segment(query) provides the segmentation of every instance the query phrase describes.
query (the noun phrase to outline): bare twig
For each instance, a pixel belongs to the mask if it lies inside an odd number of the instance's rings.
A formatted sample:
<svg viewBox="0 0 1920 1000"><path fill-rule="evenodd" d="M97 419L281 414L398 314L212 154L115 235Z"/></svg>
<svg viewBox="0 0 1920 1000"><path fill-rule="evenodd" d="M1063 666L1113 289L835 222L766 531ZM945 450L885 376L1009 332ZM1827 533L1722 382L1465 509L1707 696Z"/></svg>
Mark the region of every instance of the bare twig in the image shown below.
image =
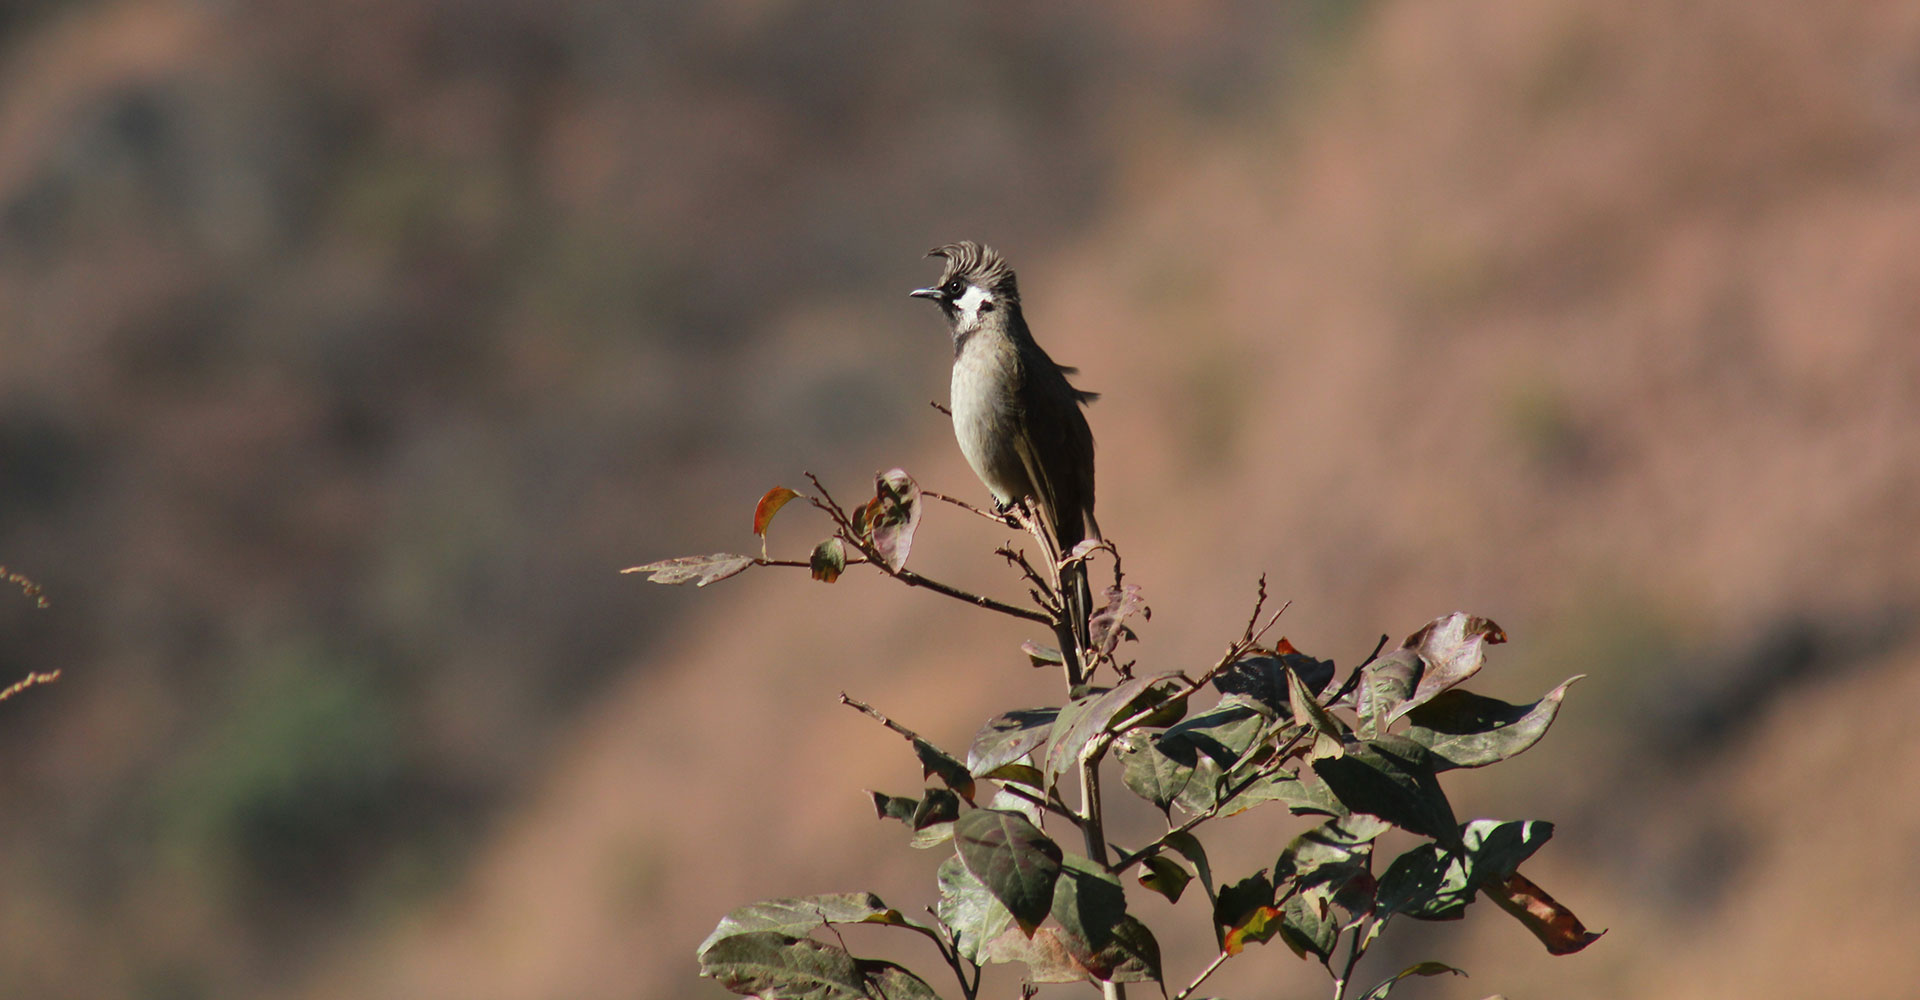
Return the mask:
<svg viewBox="0 0 1920 1000"><path fill-rule="evenodd" d="M894 569L853 526L850 517L813 473L806 471L805 475L819 493L820 497L806 496L807 500L830 517L837 525L839 537L862 555L860 560L849 560L850 565L857 562L869 564L906 585L927 589L969 604L1010 616L1046 625L1054 625L1055 618L1043 612L1024 608L940 582L904 568ZM767 565L811 565L794 561L769 561Z"/></svg>
<svg viewBox="0 0 1920 1000"><path fill-rule="evenodd" d="M932 919L936 928L946 933L947 937L943 938L937 933L925 934L934 943L942 958L953 971L966 1000L974 1000L978 989L981 972L981 967L965 959L958 952L958 934L941 919L934 907L926 907L925 911ZM966 977L962 962L973 966L974 974L971 986ZM916 931L922 928L913 927Z"/></svg>
<svg viewBox="0 0 1920 1000"><path fill-rule="evenodd" d="M1081 817L1069 807L1055 794L1050 794L1046 800L1011 781L1000 781L1003 790L1032 804L1037 807L1066 819L1077 828L1082 824Z"/></svg>
<svg viewBox="0 0 1920 1000"><path fill-rule="evenodd" d="M977 515L990 521L1000 524L1006 524L1006 518L996 513L969 502L941 493L922 488L921 495L945 502Z"/></svg>
<svg viewBox="0 0 1920 1000"><path fill-rule="evenodd" d="M1244 628L1241 643L1250 646L1254 640L1255 627L1267 597L1266 583L1267 579L1266 574L1262 573L1258 579L1256 603Z"/></svg>
<svg viewBox="0 0 1920 1000"><path fill-rule="evenodd" d="M1222 965L1229 956L1228 952L1223 949L1188 985L1172 996L1171 1000L1184 1000L1189 996Z"/></svg>
<svg viewBox="0 0 1920 1000"><path fill-rule="evenodd" d="M1284 603L1252 637L1252 643L1257 644L1272 627L1276 624L1279 617L1285 613L1291 606L1291 599Z"/></svg>
<svg viewBox="0 0 1920 1000"><path fill-rule="evenodd" d="M1329 708L1337 705L1355 691L1363 675L1364 668L1376 660L1389 639L1386 634L1382 634L1372 652L1351 670L1341 686L1325 703ZM1350 707L1358 708L1357 703Z"/></svg>
<svg viewBox="0 0 1920 1000"><path fill-rule="evenodd" d="M1049 580L1035 569L1024 555L1024 551L1015 549L1009 544L995 549L995 554L1002 556L1011 564L1017 566L1025 577L1038 587L1040 591L1047 595L1047 603L1051 606L1055 592Z"/></svg>
<svg viewBox="0 0 1920 1000"><path fill-rule="evenodd" d="M839 698L840 703L853 708L872 718L888 729L910 741L922 741L918 734L893 721L866 703L852 698L842 691Z"/></svg>
<svg viewBox="0 0 1920 1000"><path fill-rule="evenodd" d="M55 682L61 675L60 669L48 673L30 672L24 677L0 691L0 701L4 701L30 687Z"/></svg>
<svg viewBox="0 0 1920 1000"><path fill-rule="evenodd" d="M930 400L929 405L944 415L951 417L951 410L944 405L936 401Z"/></svg>
<svg viewBox="0 0 1920 1000"><path fill-rule="evenodd" d="M1358 924L1349 931L1349 952L1342 972L1334 978L1334 1000L1344 1000L1347 989L1351 982L1354 971L1364 951L1360 943L1364 936Z"/></svg>
<svg viewBox="0 0 1920 1000"><path fill-rule="evenodd" d="M808 560L775 559L762 557L753 557L752 564L757 566L780 567L811 569L813 564ZM870 560L864 557L847 558L845 565L849 566L869 564Z"/></svg>
<svg viewBox="0 0 1920 1000"><path fill-rule="evenodd" d="M3 565L0 565L0 579L18 586L24 596L33 599L36 607L42 609L48 608L51 604L44 594L41 585L30 578Z"/></svg>
<svg viewBox="0 0 1920 1000"><path fill-rule="evenodd" d="M902 569L896 571L888 570L890 575L908 585L928 589L940 594L1013 617L1046 625L1053 625L1053 618L1045 613L1005 603L996 599L972 593L922 576L910 570ZM880 566L885 569L885 564L881 561Z"/></svg>

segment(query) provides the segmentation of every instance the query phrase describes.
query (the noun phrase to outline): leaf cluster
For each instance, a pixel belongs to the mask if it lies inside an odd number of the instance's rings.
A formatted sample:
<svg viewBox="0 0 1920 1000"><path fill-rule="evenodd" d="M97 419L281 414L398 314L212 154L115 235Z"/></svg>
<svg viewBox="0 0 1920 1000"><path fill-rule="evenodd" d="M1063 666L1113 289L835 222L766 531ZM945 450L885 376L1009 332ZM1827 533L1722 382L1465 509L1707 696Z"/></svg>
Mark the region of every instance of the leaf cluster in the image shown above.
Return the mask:
<svg viewBox="0 0 1920 1000"><path fill-rule="evenodd" d="M1550 727L1574 677L1530 703L1512 704L1464 689L1506 634L1486 618L1460 613L1438 617L1383 654L1384 643L1347 672L1286 642L1260 645L1278 613L1259 629L1265 586L1241 635L1207 669L1136 674L1112 656L1131 616L1146 614L1138 586L1125 583L1110 544L1116 577L1086 662L1113 666L1113 681L1072 685L1061 704L1011 709L986 721L964 752L948 752L858 700L841 698L904 738L928 782L915 794L867 793L879 819L901 823L913 848L944 851L926 920L911 919L865 892L763 901L729 913L698 950L702 973L743 994L769 998L934 997L929 983L898 965L854 955L814 934L835 924L868 923L900 928L931 940L966 1000L974 1000L984 965L1020 962L1030 983L1095 982L1117 995L1122 983L1153 982L1173 1000L1185 1000L1225 961L1276 937L1293 954L1325 966L1337 997L1383 998L1404 978L1458 971L1440 963L1419 963L1361 993L1353 990L1354 967L1393 919L1456 920L1482 894L1520 922L1554 955L1578 951L1599 936L1518 870L1553 834L1551 822L1459 818L1439 780L1446 771L1501 763L1535 745ZM849 561L830 553L831 574L821 574L821 550L832 542L904 583L943 588L904 569L923 496L904 471L877 476L875 498L847 513L829 499L812 500L837 526L810 560L814 577L829 580ZM1126 878L1176 904L1197 895L1219 948L1214 960L1174 992L1154 932L1127 906ZM1201 835L1209 823L1264 807L1266 815L1294 826L1266 867L1225 877L1212 868ZM1166 818L1166 832L1145 843L1125 846L1106 835L1102 802L1102 764ZM649 564L655 580L710 582L734 564L780 564L763 556ZM1058 621L1043 573L1003 550L1029 581L1039 620ZM763 536L774 511L800 494L776 489L756 509L755 531ZM1381 836L1397 828L1419 841L1391 859L1375 859ZM1036 665L1053 652L1027 645ZM966 594L983 608L999 603Z"/></svg>

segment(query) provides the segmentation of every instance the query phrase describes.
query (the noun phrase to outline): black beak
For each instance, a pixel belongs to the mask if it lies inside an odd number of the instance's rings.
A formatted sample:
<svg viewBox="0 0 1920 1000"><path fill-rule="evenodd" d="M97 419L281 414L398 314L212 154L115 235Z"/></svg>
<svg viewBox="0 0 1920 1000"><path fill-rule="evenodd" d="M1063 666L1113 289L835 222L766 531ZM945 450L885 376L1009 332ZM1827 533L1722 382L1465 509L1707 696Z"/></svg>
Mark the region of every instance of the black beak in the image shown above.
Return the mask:
<svg viewBox="0 0 1920 1000"><path fill-rule="evenodd" d="M947 297L943 291L936 287L916 289L910 292L910 297L930 299L938 303L944 303Z"/></svg>

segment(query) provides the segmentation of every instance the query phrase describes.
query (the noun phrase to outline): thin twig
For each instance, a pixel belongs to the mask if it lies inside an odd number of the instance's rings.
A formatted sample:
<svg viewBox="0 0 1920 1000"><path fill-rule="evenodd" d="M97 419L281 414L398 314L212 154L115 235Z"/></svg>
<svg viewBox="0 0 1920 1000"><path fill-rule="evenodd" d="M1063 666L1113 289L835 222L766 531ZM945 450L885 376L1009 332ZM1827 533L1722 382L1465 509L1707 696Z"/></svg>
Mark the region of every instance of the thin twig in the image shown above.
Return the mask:
<svg viewBox="0 0 1920 1000"><path fill-rule="evenodd" d="M33 599L36 607L42 609L50 608L50 602L44 594L41 585L25 575L10 569L4 565L0 565L0 579L18 586L24 596Z"/></svg>
<svg viewBox="0 0 1920 1000"><path fill-rule="evenodd" d="M1356 689L1363 675L1364 668L1376 660L1389 638L1386 634L1382 634L1374 649L1366 658L1353 668L1339 689L1325 703L1329 708L1338 704ZM1352 707L1358 708L1357 701Z"/></svg>
<svg viewBox="0 0 1920 1000"><path fill-rule="evenodd" d="M810 560L775 559L760 557L752 557L752 564L758 566L799 568L812 569L812 564ZM864 557L848 558L844 565L849 566L870 564L870 560Z"/></svg>
<svg viewBox="0 0 1920 1000"><path fill-rule="evenodd" d="M1013 782L1003 780L1000 785L1004 791L1022 799L1037 807L1066 819L1077 828L1081 825L1081 817L1065 804L1056 794L1044 799Z"/></svg>
<svg viewBox="0 0 1920 1000"><path fill-rule="evenodd" d="M1267 597L1266 574L1262 573L1258 578L1256 603L1243 630L1242 643L1249 645L1254 641L1254 630Z"/></svg>
<svg viewBox="0 0 1920 1000"><path fill-rule="evenodd" d="M1036 570L1026 558L1023 551L1015 549L1010 544L994 549L995 553L1020 569L1025 577L1033 583L1052 600L1054 592L1050 582Z"/></svg>
<svg viewBox="0 0 1920 1000"><path fill-rule="evenodd" d="M1278 609L1274 613L1252 638L1253 643L1257 644L1262 637L1276 624L1279 617L1292 606L1290 598Z"/></svg>
<svg viewBox="0 0 1920 1000"><path fill-rule="evenodd" d="M1228 952L1223 949L1187 986L1176 993L1170 1000L1183 1000L1190 995L1224 963L1229 956Z"/></svg>
<svg viewBox="0 0 1920 1000"><path fill-rule="evenodd" d="M30 672L24 677L0 691L0 701L4 701L30 687L55 682L61 675L60 669L48 673Z"/></svg>
<svg viewBox="0 0 1920 1000"><path fill-rule="evenodd" d="M993 522L1004 525L1007 523L1006 518L998 514L967 501L934 491L922 488L921 492L922 496L946 502Z"/></svg>
<svg viewBox="0 0 1920 1000"><path fill-rule="evenodd" d="M908 585L928 589L940 594L1013 617L1045 625L1053 624L1053 618L1045 613L1013 605L982 595L975 594L928 578L904 568L896 571L888 568L889 575Z"/></svg>
<svg viewBox="0 0 1920 1000"><path fill-rule="evenodd" d="M980 975L980 967L958 955L958 934L940 918L936 910L929 906L924 909L932 918L937 928L946 932L949 938L945 940L933 932L927 935L934 943L942 958L954 973L966 1000L973 1000L977 993ZM962 965L963 960L975 967L974 981L970 987Z"/></svg>
<svg viewBox="0 0 1920 1000"><path fill-rule="evenodd" d="M1024 608L931 579L906 568L894 569L854 528L848 515L814 474L803 473L819 492L821 497L806 497L815 507L828 514L838 527L840 538L863 556L859 561L870 564L890 576L910 586L924 588L967 603L1013 617L1046 625L1054 624L1054 618L1042 612Z"/></svg>
<svg viewBox="0 0 1920 1000"><path fill-rule="evenodd" d="M853 708L872 718L888 729L908 740L926 742L916 733L893 721L866 703L852 698L842 691L839 698L840 703Z"/></svg>
<svg viewBox="0 0 1920 1000"><path fill-rule="evenodd" d="M1357 924L1349 933L1349 952L1342 973L1335 978L1335 1000L1344 1000L1347 988L1351 982L1354 970L1363 952L1361 946L1362 934Z"/></svg>

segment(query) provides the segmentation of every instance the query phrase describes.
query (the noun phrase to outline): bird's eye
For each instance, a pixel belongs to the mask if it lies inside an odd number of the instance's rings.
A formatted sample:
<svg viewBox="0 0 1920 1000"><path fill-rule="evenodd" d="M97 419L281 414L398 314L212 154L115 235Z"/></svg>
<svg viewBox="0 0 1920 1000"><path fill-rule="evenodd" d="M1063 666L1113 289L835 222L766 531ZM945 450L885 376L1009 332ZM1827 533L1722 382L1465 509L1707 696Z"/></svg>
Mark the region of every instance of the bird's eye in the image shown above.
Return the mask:
<svg viewBox="0 0 1920 1000"><path fill-rule="evenodd" d="M951 280L944 286L943 291L951 298L958 298L964 293L965 283L957 278Z"/></svg>

